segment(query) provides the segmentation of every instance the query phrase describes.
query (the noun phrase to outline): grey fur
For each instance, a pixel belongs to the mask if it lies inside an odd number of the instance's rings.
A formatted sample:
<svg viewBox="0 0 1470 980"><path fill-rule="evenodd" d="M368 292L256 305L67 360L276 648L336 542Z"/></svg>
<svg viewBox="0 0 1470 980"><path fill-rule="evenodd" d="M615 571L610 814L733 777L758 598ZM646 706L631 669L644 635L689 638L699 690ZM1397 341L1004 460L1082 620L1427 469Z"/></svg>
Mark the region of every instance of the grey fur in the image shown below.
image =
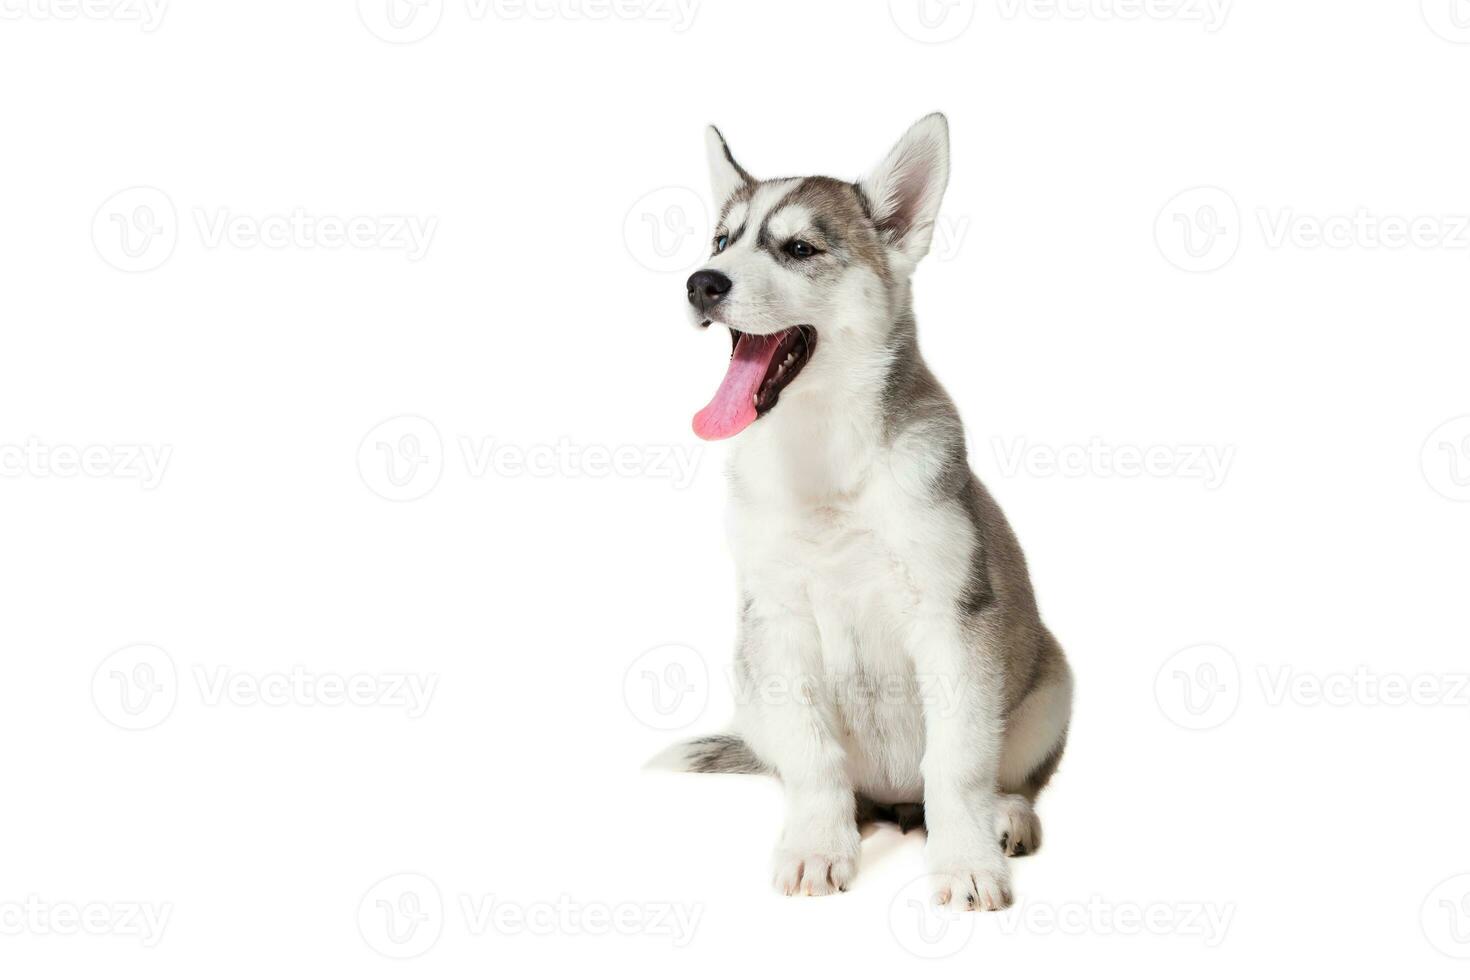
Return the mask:
<svg viewBox="0 0 1470 980"><path fill-rule="evenodd" d="M936 505L957 507L975 532L970 577L960 602L960 613L972 629L1000 639L992 645L1006 657L1005 711L1008 715L1034 689L1067 676L1067 668L1059 645L1042 623L1022 548L999 506L969 468L963 427L954 403L921 356L909 298L906 294L888 343L891 359L883 390L885 434L891 445L913 445L910 451L930 456L937 461L935 481L923 489Z"/></svg>
<svg viewBox="0 0 1470 980"><path fill-rule="evenodd" d="M694 739L684 744L687 771L702 773L720 773L753 774L771 772L770 768L760 761L741 739L732 735L713 735Z"/></svg>
<svg viewBox="0 0 1470 980"><path fill-rule="evenodd" d="M1033 802L1055 773L1060 763L1067 741L1068 731L1064 729L1053 750L1027 777L1021 792L1029 800Z"/></svg>
<svg viewBox="0 0 1470 980"><path fill-rule="evenodd" d="M735 160L722 133L718 128L711 126L718 139L725 158L742 179L745 186L749 187L756 183L755 179Z"/></svg>

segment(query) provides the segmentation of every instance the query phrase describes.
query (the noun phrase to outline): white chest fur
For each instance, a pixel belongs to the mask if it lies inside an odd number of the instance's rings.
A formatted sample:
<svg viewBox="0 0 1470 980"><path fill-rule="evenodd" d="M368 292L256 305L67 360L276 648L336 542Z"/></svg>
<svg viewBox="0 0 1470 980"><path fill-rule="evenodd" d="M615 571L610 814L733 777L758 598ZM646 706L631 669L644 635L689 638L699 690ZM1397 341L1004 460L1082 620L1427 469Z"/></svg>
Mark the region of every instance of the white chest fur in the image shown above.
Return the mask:
<svg viewBox="0 0 1470 980"><path fill-rule="evenodd" d="M915 626L927 617L949 614L969 562L974 535L962 512L927 497L912 461L879 445L870 428L852 425L826 430L819 441L789 427L774 426L742 445L732 460L730 535L742 591L759 611L773 610L814 627L818 647L803 664L771 663L754 656L758 671L800 674L804 683L815 683L831 704L855 787L875 798L898 802L920 799L925 703L954 694L944 690L948 677L926 675L914 648ZM748 721L759 724L760 709L754 707Z"/></svg>

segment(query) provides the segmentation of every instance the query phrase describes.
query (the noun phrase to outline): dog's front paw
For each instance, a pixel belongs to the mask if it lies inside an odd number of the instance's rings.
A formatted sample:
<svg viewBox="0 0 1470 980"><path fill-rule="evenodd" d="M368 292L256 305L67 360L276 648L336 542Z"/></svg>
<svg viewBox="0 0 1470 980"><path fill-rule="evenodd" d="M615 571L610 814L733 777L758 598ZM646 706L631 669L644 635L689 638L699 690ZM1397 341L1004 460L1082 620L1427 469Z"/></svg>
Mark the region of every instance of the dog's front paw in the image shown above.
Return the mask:
<svg viewBox="0 0 1470 980"><path fill-rule="evenodd" d="M1003 866L997 869L978 867L959 867L949 866L934 871L931 876L934 883L933 900L935 904L961 910L998 911L1008 907L1013 899L1008 871Z"/></svg>
<svg viewBox="0 0 1470 980"><path fill-rule="evenodd" d="M787 896L799 895L822 896L846 890L857 871L857 853L834 849L783 849L775 853L773 883L776 889Z"/></svg>

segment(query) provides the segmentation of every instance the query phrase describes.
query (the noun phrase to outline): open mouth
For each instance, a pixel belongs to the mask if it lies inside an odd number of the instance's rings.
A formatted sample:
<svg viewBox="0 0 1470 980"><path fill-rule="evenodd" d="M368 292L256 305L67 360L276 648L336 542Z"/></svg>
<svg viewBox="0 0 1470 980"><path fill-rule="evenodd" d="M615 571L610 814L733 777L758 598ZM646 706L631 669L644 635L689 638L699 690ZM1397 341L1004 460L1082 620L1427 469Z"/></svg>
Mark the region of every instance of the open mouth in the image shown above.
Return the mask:
<svg viewBox="0 0 1470 980"><path fill-rule="evenodd" d="M695 433L704 440L729 439L775 406L781 393L796 377L811 359L816 345L817 331L809 325L797 325L772 334L749 334L730 328L732 339L732 353L725 377L710 403L695 416L693 426Z"/></svg>

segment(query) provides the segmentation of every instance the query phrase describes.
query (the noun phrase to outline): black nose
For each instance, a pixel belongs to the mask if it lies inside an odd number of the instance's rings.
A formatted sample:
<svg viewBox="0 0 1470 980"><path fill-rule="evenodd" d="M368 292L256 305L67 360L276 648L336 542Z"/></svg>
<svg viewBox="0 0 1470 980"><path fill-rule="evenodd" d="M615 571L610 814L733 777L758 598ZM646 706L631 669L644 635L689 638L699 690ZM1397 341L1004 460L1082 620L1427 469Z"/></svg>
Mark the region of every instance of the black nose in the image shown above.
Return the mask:
<svg viewBox="0 0 1470 980"><path fill-rule="evenodd" d="M706 269L696 272L687 280L688 300L701 313L707 313L722 300L732 287L731 279L720 272Z"/></svg>

